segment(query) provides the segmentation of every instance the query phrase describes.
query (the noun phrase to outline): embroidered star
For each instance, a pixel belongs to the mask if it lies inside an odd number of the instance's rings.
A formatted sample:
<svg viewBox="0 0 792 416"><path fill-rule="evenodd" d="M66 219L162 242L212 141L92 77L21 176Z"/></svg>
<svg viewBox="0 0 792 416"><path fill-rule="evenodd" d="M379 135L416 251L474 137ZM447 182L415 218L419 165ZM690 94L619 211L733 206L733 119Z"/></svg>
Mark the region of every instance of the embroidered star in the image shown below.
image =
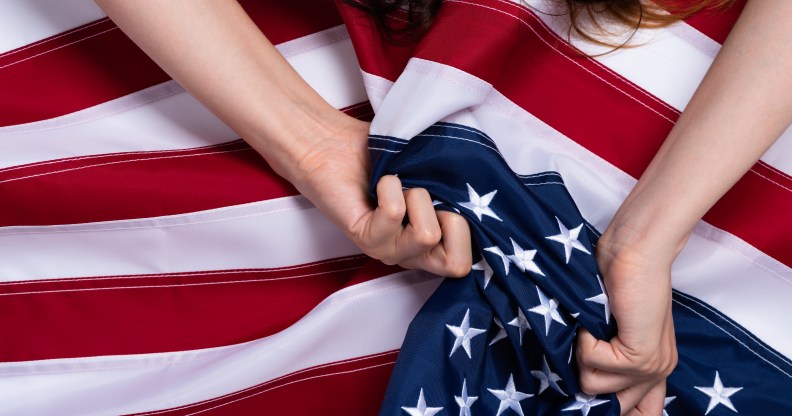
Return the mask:
<svg viewBox="0 0 792 416"><path fill-rule="evenodd" d="M507 334L502 324L497 318L493 318L494 322L498 327L499 329L498 331L489 344L490 346L502 339L507 338Z"/></svg>
<svg viewBox="0 0 792 416"><path fill-rule="evenodd" d="M499 221L503 221L497 215L489 206L497 192L497 189L482 196L479 195L470 184L466 184L467 186L469 198L469 202L459 202L459 205L472 211L481 222L484 216L489 216Z"/></svg>
<svg viewBox="0 0 792 416"><path fill-rule="evenodd" d="M467 309L463 319L459 326L446 325L450 332L456 337L449 356L452 356L461 345L469 358L472 358L470 347L470 340L476 336L486 332L484 329L470 328L469 317L469 309Z"/></svg>
<svg viewBox="0 0 792 416"><path fill-rule="evenodd" d="M575 402L561 411L581 410L582 416L587 416L591 409L593 407L609 402L609 400L596 399L596 396L588 395L584 393L576 393L575 396Z"/></svg>
<svg viewBox="0 0 792 416"><path fill-rule="evenodd" d="M537 286L537 292L541 303L528 311L544 316L546 331L546 337L549 333L549 329L553 320L566 326L566 324L561 317L557 309L558 307L558 302L554 299L548 299L546 295Z"/></svg>
<svg viewBox="0 0 792 416"><path fill-rule="evenodd" d="M606 293L602 280L598 274L597 276L597 280L601 290L601 294L591 297L587 298L584 300L600 304L604 306L604 310L606 323L609 323L609 320L612 313L610 308L609 299Z"/></svg>
<svg viewBox="0 0 792 416"><path fill-rule="evenodd" d="M524 416L522 409L519 402L533 396L533 394L527 394L516 390L513 379L513 375L511 373L509 379L503 390L486 389L491 393L500 401L499 407L496 416L500 416L506 409L513 409L519 416Z"/></svg>
<svg viewBox="0 0 792 416"><path fill-rule="evenodd" d="M472 265L472 270L482 271L484 275L484 288L486 289L494 272L490 266L482 256L481 260L475 264Z"/></svg>
<svg viewBox="0 0 792 416"><path fill-rule="evenodd" d="M724 387L719 376L718 370L716 371L714 383L713 387L694 387L698 390L710 397L710 401L706 410L705 415L718 405L722 404L733 411L737 412L729 397L742 390L742 387Z"/></svg>
<svg viewBox="0 0 792 416"><path fill-rule="evenodd" d="M432 416L440 412L444 407L428 407L425 401L423 389L421 387L416 407L411 408L404 406L402 408L408 415L413 416Z"/></svg>
<svg viewBox="0 0 792 416"><path fill-rule="evenodd" d="M495 246L492 247L488 247L483 250L494 254L500 257L503 263L504 268L505 270L505 274L508 275L509 271L509 265L510 263L507 257L502 251L499 247Z"/></svg>
<svg viewBox="0 0 792 416"><path fill-rule="evenodd" d="M663 416L669 416L666 410L665 409L666 406L674 400L676 399L676 396L669 396L671 397L666 397L664 400L664 409L662 415Z"/></svg>
<svg viewBox="0 0 792 416"><path fill-rule="evenodd" d="M518 312L516 317L507 324L517 327L519 329L520 341L521 346L524 333L526 329L532 329L528 321L523 313L521 309L518 308Z"/></svg>
<svg viewBox="0 0 792 416"><path fill-rule="evenodd" d="M582 244L578 239L580 233L584 224L582 223L577 227L571 230L570 230L556 217L560 229L560 233L552 236L545 237L545 238L562 244L564 248L566 263L568 264L572 253L572 249L576 249L582 251L589 255L591 254Z"/></svg>
<svg viewBox="0 0 792 416"><path fill-rule="evenodd" d="M463 385L462 389L461 396L454 396L455 400L457 404L460 408L459 416L471 416L471 412L470 408L474 402L478 399L478 396L468 396L466 384L466 380L467 379L463 380Z"/></svg>
<svg viewBox="0 0 792 416"><path fill-rule="evenodd" d="M545 276L533 260L538 250L524 250L512 239L510 239L513 247L514 254L507 257L523 272L527 270L540 275Z"/></svg>
<svg viewBox="0 0 792 416"><path fill-rule="evenodd" d="M539 389L538 394L540 394L549 387L561 394L567 397L567 395L560 387L557 383L558 381L562 381L562 378L557 374L552 372L548 364L545 356L543 356L543 367L541 371L531 371L531 375L536 378L540 381L540 385Z"/></svg>

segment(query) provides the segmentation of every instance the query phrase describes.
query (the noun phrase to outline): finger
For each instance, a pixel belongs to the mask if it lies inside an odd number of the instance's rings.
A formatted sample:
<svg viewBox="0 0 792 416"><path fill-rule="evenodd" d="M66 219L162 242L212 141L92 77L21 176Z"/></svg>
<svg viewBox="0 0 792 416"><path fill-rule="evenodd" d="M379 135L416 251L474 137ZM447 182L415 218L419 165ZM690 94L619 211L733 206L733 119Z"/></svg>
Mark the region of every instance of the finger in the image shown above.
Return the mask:
<svg viewBox="0 0 792 416"><path fill-rule="evenodd" d="M653 380L641 383L627 388L617 392L617 398L619 401L621 409L621 415L626 415L630 413L653 388L655 388L658 382ZM663 380L659 383L663 384L663 388L664 390L665 380Z"/></svg>
<svg viewBox="0 0 792 416"><path fill-rule="evenodd" d="M437 217L441 227L442 237L441 242L431 249L428 253L407 259L399 264L408 268L420 268L439 275L455 277L461 277L466 275L470 272L472 264L471 241L469 225L464 218L454 213L443 211L437 211Z"/></svg>
<svg viewBox="0 0 792 416"><path fill-rule="evenodd" d="M585 394L593 395L617 392L641 383L647 381L646 377L610 372L582 365L579 365L579 379L581 388Z"/></svg>
<svg viewBox="0 0 792 416"><path fill-rule="evenodd" d="M406 206L400 180L395 175L386 175L381 178L377 184L377 206L372 215L362 236L360 244L364 249L368 248L373 256L386 261L388 257L392 257L395 250L394 240L403 230L402 222L406 211Z"/></svg>
<svg viewBox="0 0 792 416"><path fill-rule="evenodd" d="M599 340L583 328L579 331L578 342L578 362L585 366L611 372L637 376L654 376L659 377L667 375L676 363L676 352L672 329L667 328L672 322L664 322L659 350L648 355L624 353L631 350L622 344L618 335L608 341Z"/></svg>
<svg viewBox="0 0 792 416"><path fill-rule="evenodd" d="M581 366L617 373L631 374L632 365L623 358L611 344L618 343L618 335L609 342L598 339L592 335L585 328L581 328L578 333L578 338L577 359Z"/></svg>
<svg viewBox="0 0 792 416"><path fill-rule="evenodd" d="M462 277L467 275L470 271L472 267L472 259L471 234L469 224L465 218L460 215L446 211L437 211L437 217L441 227L443 237L441 242L430 254L430 256L442 255L443 264L448 276L453 277Z"/></svg>
<svg viewBox="0 0 792 416"><path fill-rule="evenodd" d="M404 191L404 196L409 223L399 235L396 240L395 256L401 260L428 252L440 242L442 234L440 225L429 193L424 188L415 188Z"/></svg>
<svg viewBox="0 0 792 416"><path fill-rule="evenodd" d="M666 386L665 378L653 386L639 401L632 410L631 410L626 414L630 416L658 416L662 414L665 402Z"/></svg>

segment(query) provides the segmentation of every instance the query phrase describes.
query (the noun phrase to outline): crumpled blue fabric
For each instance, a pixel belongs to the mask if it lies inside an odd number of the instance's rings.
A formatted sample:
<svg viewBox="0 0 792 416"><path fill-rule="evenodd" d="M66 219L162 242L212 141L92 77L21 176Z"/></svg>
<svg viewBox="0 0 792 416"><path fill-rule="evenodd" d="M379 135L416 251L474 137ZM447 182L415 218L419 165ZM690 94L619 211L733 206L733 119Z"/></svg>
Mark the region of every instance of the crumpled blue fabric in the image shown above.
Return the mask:
<svg viewBox="0 0 792 416"><path fill-rule="evenodd" d="M430 192L438 209L453 210L468 219L473 239L475 267L466 278L445 280L411 323L379 415L485 414L556 415L561 413L591 415L619 415L619 405L615 395L588 396L582 393L577 382L574 343L577 330L583 326L600 339L609 339L617 332L593 253L598 235L595 229L583 219L557 171L527 175L513 173L491 139L479 130L452 123L437 123L410 140L372 135L368 140L374 162L371 193L381 175L397 174L405 188L422 187Z"/></svg>

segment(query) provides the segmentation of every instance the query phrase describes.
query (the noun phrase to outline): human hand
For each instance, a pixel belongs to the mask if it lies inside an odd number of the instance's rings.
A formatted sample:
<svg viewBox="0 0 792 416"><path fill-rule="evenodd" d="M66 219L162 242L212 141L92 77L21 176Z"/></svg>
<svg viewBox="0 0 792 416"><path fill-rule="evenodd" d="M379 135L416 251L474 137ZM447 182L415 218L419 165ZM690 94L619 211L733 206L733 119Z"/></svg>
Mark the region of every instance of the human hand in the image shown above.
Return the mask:
<svg viewBox="0 0 792 416"><path fill-rule="evenodd" d="M596 339L584 329L579 332L577 358L579 364L581 389L588 394L617 393L623 415L647 415L658 416L662 414L666 389L665 380L677 364L677 354L671 308L671 265L678 252L675 247L647 238L641 233L622 226L616 220L603 235L597 246L597 258L609 296L613 315L618 324L618 334L608 342Z"/></svg>
<svg viewBox="0 0 792 416"><path fill-rule="evenodd" d="M373 206L368 195L370 172L369 152L367 147L368 123L343 115L339 122L334 124L334 128L318 133L312 132L312 143L301 152L291 152L297 156L287 163L274 162L276 170L293 183L298 190L310 200L357 245L368 255L389 264L397 264L406 268L423 269L442 276L461 277L469 273L472 262L470 229L465 219L459 215L443 211L435 211L430 195L425 189L416 188L403 191L400 180L392 175L382 177L377 185L378 206ZM406 213L409 219L408 225L401 224Z"/></svg>

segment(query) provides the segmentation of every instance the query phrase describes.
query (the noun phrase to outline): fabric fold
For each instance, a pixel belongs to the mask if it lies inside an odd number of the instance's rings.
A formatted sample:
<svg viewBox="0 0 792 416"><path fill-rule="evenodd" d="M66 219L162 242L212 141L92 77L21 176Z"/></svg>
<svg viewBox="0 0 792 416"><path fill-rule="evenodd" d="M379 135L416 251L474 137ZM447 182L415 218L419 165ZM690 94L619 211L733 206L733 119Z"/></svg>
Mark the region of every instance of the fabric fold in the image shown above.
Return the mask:
<svg viewBox="0 0 792 416"><path fill-rule="evenodd" d="M599 338L608 339L615 334L615 322L611 318L608 300L593 254L598 234L581 216L557 171L518 176L510 169L492 140L480 130L457 124L439 122L409 140L373 135L368 139L374 162L372 189L382 175L397 174L405 188L425 187L435 200L436 208L458 212L469 221L474 242L474 267L468 276L461 279L446 279L413 320L397 362L380 415L427 415L445 411L466 415L486 409L497 416L511 409L517 414L546 415L587 407L595 415L619 415L619 406L614 394L592 397L581 393L577 380L573 348L576 331L582 326Z"/></svg>

